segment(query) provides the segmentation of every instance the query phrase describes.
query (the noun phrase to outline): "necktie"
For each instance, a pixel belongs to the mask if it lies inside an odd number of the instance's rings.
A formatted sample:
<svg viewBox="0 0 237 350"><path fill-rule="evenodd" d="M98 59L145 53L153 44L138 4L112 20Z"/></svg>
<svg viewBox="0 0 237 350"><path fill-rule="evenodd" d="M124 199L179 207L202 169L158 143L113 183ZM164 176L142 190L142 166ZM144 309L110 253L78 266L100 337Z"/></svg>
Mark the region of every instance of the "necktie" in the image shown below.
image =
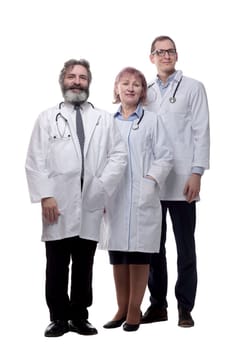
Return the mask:
<svg viewBox="0 0 237 350"><path fill-rule="evenodd" d="M76 123L77 133L80 145L81 152L82 158L82 166L81 177L83 180L84 172L84 143L85 139L83 123L82 118L80 111L80 106L75 106L76 112Z"/></svg>

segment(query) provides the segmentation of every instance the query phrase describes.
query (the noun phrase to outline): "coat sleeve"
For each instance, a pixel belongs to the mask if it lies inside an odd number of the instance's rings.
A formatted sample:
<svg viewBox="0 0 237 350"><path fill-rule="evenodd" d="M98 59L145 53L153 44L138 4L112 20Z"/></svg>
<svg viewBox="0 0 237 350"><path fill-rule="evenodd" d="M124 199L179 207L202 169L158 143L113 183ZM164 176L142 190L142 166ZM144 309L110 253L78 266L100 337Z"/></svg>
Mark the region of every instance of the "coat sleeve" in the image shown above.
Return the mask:
<svg viewBox="0 0 237 350"><path fill-rule="evenodd" d="M205 169L209 169L210 145L210 141L209 118L209 111L207 97L205 89L202 83L198 82L195 87L191 92L191 98L190 105L191 103L192 123L192 128L194 143L194 155L192 165L192 167L201 167Z"/></svg>
<svg viewBox="0 0 237 350"><path fill-rule="evenodd" d="M122 178L126 168L127 164L127 151L125 142L123 140L119 130L116 124L113 115L109 116L110 120L108 134L107 133L108 139L107 158L108 160L101 176L100 179L103 183L104 188L107 194L111 196L116 192L117 186Z"/></svg>
<svg viewBox="0 0 237 350"><path fill-rule="evenodd" d="M162 188L164 184L169 173L173 166L173 156L172 147L168 136L165 128L162 121L159 117L155 115L153 120L156 120L156 124L154 128L153 139L153 149L154 159L148 172L148 176L149 175L155 178L160 188Z"/></svg>
<svg viewBox="0 0 237 350"><path fill-rule="evenodd" d="M47 130L46 116L43 112L38 118L33 129L28 149L25 165L26 174L30 196L30 198L33 203L40 202L41 198L48 197L52 197L54 192L53 187L54 189L53 179L48 177L48 173L47 169L46 164L48 145L48 140L49 136Z"/></svg>

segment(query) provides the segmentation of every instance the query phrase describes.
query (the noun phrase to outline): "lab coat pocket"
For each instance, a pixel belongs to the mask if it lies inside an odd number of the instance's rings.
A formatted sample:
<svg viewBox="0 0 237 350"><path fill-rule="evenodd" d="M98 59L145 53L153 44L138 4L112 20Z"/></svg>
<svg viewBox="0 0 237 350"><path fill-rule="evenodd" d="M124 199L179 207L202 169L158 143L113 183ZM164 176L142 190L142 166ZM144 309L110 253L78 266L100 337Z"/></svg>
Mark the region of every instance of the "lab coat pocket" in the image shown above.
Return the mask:
<svg viewBox="0 0 237 350"><path fill-rule="evenodd" d="M147 178L143 178L140 185L140 192L139 207L142 208L157 207L160 205L159 202L159 187L155 181L151 179Z"/></svg>
<svg viewBox="0 0 237 350"><path fill-rule="evenodd" d="M104 191L102 182L96 177L93 177L91 182L89 183L85 187L83 195L83 202L84 208L90 211L92 211L104 209L105 205L105 191Z"/></svg>
<svg viewBox="0 0 237 350"><path fill-rule="evenodd" d="M55 176L68 173L79 169L80 165L80 162L77 155L72 139L70 137L57 139L51 138L50 143L47 160L48 164L48 168L51 176Z"/></svg>

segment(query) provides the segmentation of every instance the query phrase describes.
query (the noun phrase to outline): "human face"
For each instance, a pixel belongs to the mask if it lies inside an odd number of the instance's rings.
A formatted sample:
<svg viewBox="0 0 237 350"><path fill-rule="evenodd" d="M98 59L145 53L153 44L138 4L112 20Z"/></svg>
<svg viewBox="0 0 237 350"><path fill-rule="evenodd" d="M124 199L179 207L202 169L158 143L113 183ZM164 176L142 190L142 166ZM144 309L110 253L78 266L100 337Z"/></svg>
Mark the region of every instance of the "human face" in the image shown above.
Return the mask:
<svg viewBox="0 0 237 350"><path fill-rule="evenodd" d="M116 92L119 96L121 101L122 106L124 106L128 108L132 108L136 109L141 97L143 89L141 80L137 76L133 74L125 73L120 79L118 83L116 88Z"/></svg>
<svg viewBox="0 0 237 350"><path fill-rule="evenodd" d="M74 65L76 66L69 67L66 72L65 75L63 82L62 90L65 101L74 104L79 104L84 102L88 99L89 93L89 84L88 73L85 67L81 65Z"/></svg>
<svg viewBox="0 0 237 350"><path fill-rule="evenodd" d="M175 65L178 59L177 51L176 53L173 51L175 48L173 44L170 40L164 40L162 41L156 41L155 46L154 53L150 54L150 59L152 63L156 65L157 70L158 74L164 76L168 76L172 74L175 70ZM164 56L160 56L157 54L157 50L158 52L161 50L171 50L170 53L166 52L165 52Z"/></svg>

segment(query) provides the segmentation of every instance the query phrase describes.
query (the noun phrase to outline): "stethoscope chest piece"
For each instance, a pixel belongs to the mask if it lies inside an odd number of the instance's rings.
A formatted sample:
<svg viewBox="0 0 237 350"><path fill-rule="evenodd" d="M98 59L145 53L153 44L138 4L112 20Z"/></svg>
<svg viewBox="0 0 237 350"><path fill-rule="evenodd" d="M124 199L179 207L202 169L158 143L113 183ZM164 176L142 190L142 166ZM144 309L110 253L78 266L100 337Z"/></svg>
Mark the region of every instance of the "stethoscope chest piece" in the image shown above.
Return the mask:
<svg viewBox="0 0 237 350"><path fill-rule="evenodd" d="M179 87L182 80L182 77L181 77L176 86L175 91L174 90L173 96L170 97L169 100L171 104L174 104L176 101L176 97L175 97Z"/></svg>
<svg viewBox="0 0 237 350"><path fill-rule="evenodd" d="M176 102L176 98L173 96L169 98L170 103L172 103L172 104Z"/></svg>
<svg viewBox="0 0 237 350"><path fill-rule="evenodd" d="M135 125L132 126L133 131L134 130L138 130L139 129L139 125L141 122L144 116L144 108L142 111L142 114L138 121L137 121Z"/></svg>
<svg viewBox="0 0 237 350"><path fill-rule="evenodd" d="M132 127L133 130L138 130L139 128L139 124L137 123L133 126Z"/></svg>

